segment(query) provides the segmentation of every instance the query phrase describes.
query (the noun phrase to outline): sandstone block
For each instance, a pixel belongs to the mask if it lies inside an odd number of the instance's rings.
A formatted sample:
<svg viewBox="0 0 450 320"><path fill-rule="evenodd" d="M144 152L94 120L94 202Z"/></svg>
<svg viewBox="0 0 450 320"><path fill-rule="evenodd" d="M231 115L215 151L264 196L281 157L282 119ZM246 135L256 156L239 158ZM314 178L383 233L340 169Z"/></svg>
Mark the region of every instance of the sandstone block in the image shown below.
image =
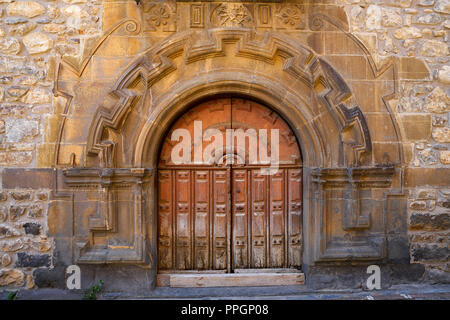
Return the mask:
<svg viewBox="0 0 450 320"><path fill-rule="evenodd" d="M426 111L433 113L445 113L449 111L450 111L450 98L442 88L438 87L436 87L430 94L427 98L425 106Z"/></svg>
<svg viewBox="0 0 450 320"><path fill-rule="evenodd" d="M450 164L450 151L446 150L445 151L441 151L440 154L440 159L441 163L446 165Z"/></svg>
<svg viewBox="0 0 450 320"><path fill-rule="evenodd" d="M7 95L12 98L19 98L23 96L28 92L28 88L27 87L19 86L12 86L7 89Z"/></svg>
<svg viewBox="0 0 450 320"><path fill-rule="evenodd" d="M441 23L442 20L440 15L435 13L431 13L422 16L418 16L418 17L414 19L414 23L418 24L431 25L436 25L440 23Z"/></svg>
<svg viewBox="0 0 450 320"><path fill-rule="evenodd" d="M41 88L34 88L28 92L23 101L24 102L30 104L47 104L51 102L51 99L52 95L48 90Z"/></svg>
<svg viewBox="0 0 450 320"><path fill-rule="evenodd" d="M36 235L40 235L41 225L37 223L33 223L29 222L31 223L25 223L23 226L24 229L26 234Z"/></svg>
<svg viewBox="0 0 450 320"><path fill-rule="evenodd" d="M8 214L7 213L7 208L3 206L1 207L0 208L0 222L5 222L7 219Z"/></svg>
<svg viewBox="0 0 450 320"><path fill-rule="evenodd" d="M432 136L435 141L442 143L450 143L450 129L447 127L439 127L433 129Z"/></svg>
<svg viewBox="0 0 450 320"><path fill-rule="evenodd" d="M58 33L63 32L66 30L66 26L63 24L50 23L45 25L42 28L43 31L50 33Z"/></svg>
<svg viewBox="0 0 450 320"><path fill-rule="evenodd" d="M24 215L27 209L27 207L25 206L11 206L10 209L10 219L11 221L15 221L17 220Z"/></svg>
<svg viewBox="0 0 450 320"><path fill-rule="evenodd" d="M70 4L82 4L87 2L87 0L63 0L65 3Z"/></svg>
<svg viewBox="0 0 450 320"><path fill-rule="evenodd" d="M9 17L5 19L4 18L4 22L8 25L14 25L28 22L28 20L24 18L18 17Z"/></svg>
<svg viewBox="0 0 450 320"><path fill-rule="evenodd" d="M6 253L2 255L0 260L0 264L2 267L6 267L10 265L12 260L11 256L8 254Z"/></svg>
<svg viewBox="0 0 450 320"><path fill-rule="evenodd" d="M11 26L9 29L9 34L13 36L23 36L35 29L37 26L37 24L33 22L32 23L28 23Z"/></svg>
<svg viewBox="0 0 450 320"><path fill-rule="evenodd" d="M424 190L419 190L418 195L417 193L417 198L421 200L431 200L436 199L436 191L432 189L422 189Z"/></svg>
<svg viewBox="0 0 450 320"><path fill-rule="evenodd" d="M427 207L426 201L412 201L409 206L411 209L416 210L425 210Z"/></svg>
<svg viewBox="0 0 450 320"><path fill-rule="evenodd" d="M395 31L394 36L395 38L400 40L411 39L420 38L422 37L422 33L420 30L420 29L413 27L404 27Z"/></svg>
<svg viewBox="0 0 450 320"><path fill-rule="evenodd" d="M438 77L439 81L445 84L450 84L450 66L446 65L444 65L438 72Z"/></svg>
<svg viewBox="0 0 450 320"><path fill-rule="evenodd" d="M420 50L420 54L427 57L438 57L447 56L449 53L448 46L446 43L436 40L426 40L423 44Z"/></svg>
<svg viewBox="0 0 450 320"><path fill-rule="evenodd" d="M413 0L383 0L382 3L388 6L400 7L405 8L411 7L412 1Z"/></svg>
<svg viewBox="0 0 450 320"><path fill-rule="evenodd" d="M19 236L20 234L20 232L16 230L9 226L5 225L0 225L0 238L5 238Z"/></svg>
<svg viewBox="0 0 450 320"><path fill-rule="evenodd" d="M3 38L5 39L0 39L0 53L8 55L15 55L19 53L21 49L21 47L20 43L17 39L13 38Z"/></svg>
<svg viewBox="0 0 450 320"><path fill-rule="evenodd" d="M17 201L20 201L31 200L32 196L31 193L27 192L11 192L10 194L13 199Z"/></svg>
<svg viewBox="0 0 450 320"><path fill-rule="evenodd" d="M70 27L76 29L80 29L82 23L82 19L85 18L89 17L89 14L78 6L76 5L72 5L63 9L62 8L62 12L67 18L67 22L66 20L67 27Z"/></svg>
<svg viewBox="0 0 450 320"><path fill-rule="evenodd" d="M426 148L418 153L417 156L421 163L427 165L433 165L437 163L438 153L433 150L430 148Z"/></svg>
<svg viewBox="0 0 450 320"><path fill-rule="evenodd" d="M39 125L38 121L34 120L20 119L15 119L6 122L6 142L22 142L26 140L29 140L39 134Z"/></svg>
<svg viewBox="0 0 450 320"><path fill-rule="evenodd" d="M33 218L39 218L43 216L43 211L42 207L41 207L37 205L33 205L35 206L31 206L28 211L28 217Z"/></svg>
<svg viewBox="0 0 450 320"><path fill-rule="evenodd" d="M17 269L1 269L0 272L0 286L4 286L15 285L20 286L24 284L24 282L25 276L23 272Z"/></svg>
<svg viewBox="0 0 450 320"><path fill-rule="evenodd" d="M16 263L16 267L46 267L50 266L50 256L46 254L40 255L33 255L21 252L20 251L17 255L18 259Z"/></svg>
<svg viewBox="0 0 450 320"><path fill-rule="evenodd" d="M433 115L432 120L432 125L437 127L441 127L445 126L448 122L447 116L445 115Z"/></svg>
<svg viewBox="0 0 450 320"><path fill-rule="evenodd" d="M435 0L421 0L416 3L420 6L432 6L434 4Z"/></svg>
<svg viewBox="0 0 450 320"><path fill-rule="evenodd" d="M38 16L46 12L46 10L44 6L36 2L32 1L18 1L11 3L7 6L6 11L8 15L13 16L22 16L30 18Z"/></svg>
<svg viewBox="0 0 450 320"><path fill-rule="evenodd" d="M53 48L54 42L53 44L53 40L43 33L39 32L35 32L25 36L23 39L23 42L26 48L30 54L37 54L46 52Z"/></svg>
<svg viewBox="0 0 450 320"><path fill-rule="evenodd" d="M434 7L434 11L447 14L450 14L450 1L448 0L437 0L435 3Z"/></svg>
<svg viewBox="0 0 450 320"><path fill-rule="evenodd" d="M368 31L379 29L381 25L382 16L382 11L381 7L374 5L370 5L367 10L366 15L366 27Z"/></svg>
<svg viewBox="0 0 450 320"><path fill-rule="evenodd" d="M384 7L382 14L383 14L381 22L382 25L386 27L397 27L402 25L402 17L399 13L399 9L385 8Z"/></svg>
<svg viewBox="0 0 450 320"><path fill-rule="evenodd" d="M415 245L415 243L412 247L412 254L414 261L447 261L449 255L450 249L447 247L440 247L436 245Z"/></svg>

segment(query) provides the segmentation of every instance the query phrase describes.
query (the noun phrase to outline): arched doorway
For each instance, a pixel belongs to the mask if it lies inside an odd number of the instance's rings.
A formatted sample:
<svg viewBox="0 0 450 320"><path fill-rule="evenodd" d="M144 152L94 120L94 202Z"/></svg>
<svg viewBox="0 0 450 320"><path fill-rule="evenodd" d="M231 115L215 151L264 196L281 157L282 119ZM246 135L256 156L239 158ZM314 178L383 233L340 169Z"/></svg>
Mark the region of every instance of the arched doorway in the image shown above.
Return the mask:
<svg viewBox="0 0 450 320"><path fill-rule="evenodd" d="M191 271L238 272L245 269L297 269L301 268L302 240L302 159L296 138L287 124L276 112L254 101L235 97L222 97L200 103L187 111L172 125L162 146L158 166L158 272L187 272Z"/></svg>

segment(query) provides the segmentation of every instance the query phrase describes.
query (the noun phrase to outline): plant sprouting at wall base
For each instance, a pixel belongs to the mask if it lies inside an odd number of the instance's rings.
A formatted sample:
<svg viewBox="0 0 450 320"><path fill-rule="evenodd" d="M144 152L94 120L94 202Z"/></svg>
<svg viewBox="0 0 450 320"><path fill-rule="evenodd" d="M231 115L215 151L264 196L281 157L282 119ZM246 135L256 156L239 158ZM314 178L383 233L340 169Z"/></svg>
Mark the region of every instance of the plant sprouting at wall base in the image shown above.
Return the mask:
<svg viewBox="0 0 450 320"><path fill-rule="evenodd" d="M17 300L17 293L19 292L15 291L11 291L13 292L9 292L7 299L10 300Z"/></svg>
<svg viewBox="0 0 450 320"><path fill-rule="evenodd" d="M83 299L86 300L96 300L97 298L97 293L98 295L101 291L103 287L104 283L102 280L99 280L99 284L94 286L92 286L87 290L85 292Z"/></svg>

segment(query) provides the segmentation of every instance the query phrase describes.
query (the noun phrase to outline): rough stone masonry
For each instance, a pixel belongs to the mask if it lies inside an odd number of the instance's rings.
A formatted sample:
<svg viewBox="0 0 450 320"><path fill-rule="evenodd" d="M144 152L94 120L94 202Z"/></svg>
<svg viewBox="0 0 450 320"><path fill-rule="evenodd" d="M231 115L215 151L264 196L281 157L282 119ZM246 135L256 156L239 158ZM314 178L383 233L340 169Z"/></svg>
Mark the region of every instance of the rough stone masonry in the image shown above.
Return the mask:
<svg viewBox="0 0 450 320"><path fill-rule="evenodd" d="M0 0L0 287L36 289L43 287L65 287L65 266L87 261L87 272L92 282L100 272L112 273L114 268L154 269L157 260L156 235L152 230L143 231L152 220L146 217L143 229L134 233L144 238L144 258L127 255L112 261L99 257L93 266L88 255L82 255L97 245L105 247L119 245L106 235L110 230L89 223L106 201L102 192L107 189L121 188L120 183L133 185L141 167L126 162L134 157L129 146L140 143L137 138L129 138L129 145L119 145L134 126L141 131L140 122L123 125L136 114L139 103L150 105L163 99L163 95L179 89L175 82L189 77L188 68L197 62L196 58L175 53L162 59L157 48L165 48L189 32L193 48L196 39L203 39L206 51L213 42L213 32L227 34L230 40L242 33L244 38L256 41L272 38L302 46L331 66L353 94L345 94L342 103L361 107L370 136L364 159L356 153L322 166L335 168L395 166L393 182L385 191L368 195L361 191L362 197L378 197L373 211L392 212L392 216L372 214L371 223L385 226L372 231L386 241L376 258L315 256L311 252L305 277L307 284L314 288L361 287L361 281L347 278L346 273L360 274L354 263L380 263L388 283L450 283L449 249L450 235L450 69L449 60L450 0L355 0L223 1L219 4L213 1L135 0ZM212 78L230 66L230 61L239 65L239 60L226 60L238 41L225 42L223 55L210 51L203 66ZM246 64L256 70L267 60L271 66L283 65L291 53L273 59L281 50L263 53L257 60L249 48L248 55L242 53L238 58L252 60ZM369 60L377 71L392 62L392 93L385 95L385 73L368 82L369 68L350 59ZM142 77L148 80L146 88L139 80L119 88L133 64L144 57ZM347 127L336 133L344 140L343 154L359 143L360 138L348 121ZM146 91L146 95L124 112L110 117L95 116L106 114L122 101ZM84 172L75 177L74 169L127 168L130 172L121 183L117 173ZM341 233L343 241L364 237L368 227L354 226ZM266 69L267 74L283 79L298 71L294 66L311 63L306 57L289 62L294 71L281 75ZM395 189L399 202L393 210L384 195ZM106 140L117 144L113 155L99 149ZM316 81L310 86L318 95L331 81ZM388 126L386 114L380 111L384 102L391 112L389 117L397 131ZM170 60L175 67L169 71L158 71L156 67ZM150 182L141 195L145 198L155 191ZM390 151L399 150L402 156L395 160ZM154 205L149 201L142 205L144 211ZM313 15L322 19L323 26L315 23ZM118 185L107 185L108 176ZM128 264L120 265L121 260L129 260ZM323 71L334 79L331 71ZM320 167L311 162L311 168Z"/></svg>

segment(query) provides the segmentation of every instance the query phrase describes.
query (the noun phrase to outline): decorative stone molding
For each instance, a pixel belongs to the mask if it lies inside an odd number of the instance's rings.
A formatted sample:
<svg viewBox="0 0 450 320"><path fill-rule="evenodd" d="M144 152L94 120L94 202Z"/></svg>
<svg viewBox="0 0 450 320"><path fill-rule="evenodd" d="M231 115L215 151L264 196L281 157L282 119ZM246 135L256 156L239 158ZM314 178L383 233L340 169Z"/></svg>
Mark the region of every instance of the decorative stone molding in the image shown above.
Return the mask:
<svg viewBox="0 0 450 320"><path fill-rule="evenodd" d="M144 263L146 258L145 239L145 224L142 193L145 182L152 175L151 171L140 168L130 169L65 169L63 173L66 187L74 193L73 215L75 221L79 221L80 225L75 228L74 235L74 258L77 263ZM95 200L87 203L75 201L83 193L90 194ZM104 242L106 234L115 234L119 237L112 238L108 241ZM128 215L128 219L120 219L120 224L119 218ZM81 226L87 225L86 230Z"/></svg>
<svg viewBox="0 0 450 320"><path fill-rule="evenodd" d="M261 101L272 108L289 123L304 153L304 233L305 264L339 261L351 262L383 259L386 253L382 204L397 175L391 164L381 163L374 150L371 125L358 102L358 95L325 55L318 54L309 47L278 32L259 32L237 26L225 26L204 32L188 30L174 35L158 43L127 65L108 92L97 99L97 106L92 109L91 124L82 131L85 148L69 166L77 167L77 163L87 168L66 169L63 175L59 175L60 189L73 194L73 220L92 215L75 234L76 244L74 254L77 261L86 263L117 262L146 263L143 257L150 256L151 266L155 267L156 244L155 178L151 173L157 165L160 146L167 134L166 130L189 106L206 97L222 94L235 94ZM340 32L362 50L360 61L368 65L367 81L383 81L386 85L378 92L380 101L385 102L392 96L393 64L376 65L361 42L339 28ZM211 22L204 18L210 4L201 3L190 13L198 16L189 23L200 27ZM115 219L125 216L133 216L134 221L145 219L146 223L124 226L114 223ZM136 247L123 245L122 238L129 235L127 230L131 230ZM142 179L133 175L132 168L146 168ZM331 19L320 16L321 24L312 23L314 28L322 28ZM56 167L67 167L67 161L56 162ZM389 150L389 157L396 159L395 150ZM259 13L251 17L258 26ZM93 194L80 192L85 186ZM270 11L270 20L275 20L274 11ZM88 201L87 196L96 201ZM354 168L347 172L346 167Z"/></svg>
<svg viewBox="0 0 450 320"><path fill-rule="evenodd" d="M276 7L276 12L275 17L276 15L277 24L276 24L278 28L303 29L305 28L305 19L301 9L301 5L297 4L288 4L284 5L280 5Z"/></svg>
<svg viewBox="0 0 450 320"><path fill-rule="evenodd" d="M164 31L176 31L176 7L173 3L167 2L149 2L145 1L143 4L143 19L145 22L144 27L144 31L155 31L159 30Z"/></svg>
<svg viewBox="0 0 450 320"><path fill-rule="evenodd" d="M97 154L101 148L101 139L104 129L108 127L116 129L132 107L138 104L143 98L145 88L176 69L168 54L172 54L174 50L182 50L187 64L208 58L212 55L224 55L223 46L224 42L234 40L237 44L236 56L251 57L269 62L274 60L276 55L280 55L286 59L282 70L294 76L310 88L314 87L318 97L328 109L341 133L343 142L353 151L353 155L347 157L351 165L358 164L362 154L371 152L371 143L369 131L363 115L358 106L348 106L343 101L349 101L352 94L349 88L340 76L323 60L314 56L313 52L303 47L296 48L284 41L275 34L261 42L251 40L248 33L242 30L228 31L225 29L212 32L209 44L196 45L194 33L172 40L169 47L159 49L154 53L149 53L146 59L140 60L130 67L116 83L115 88L104 100L107 104L98 109L90 131L88 143L88 153ZM345 137L348 131L353 132L351 136L360 138L347 143ZM151 61L159 61L159 63L150 67Z"/></svg>
<svg viewBox="0 0 450 320"><path fill-rule="evenodd" d="M312 173L314 208L317 225L319 229L315 241L315 254L317 262L343 260L375 260L385 258L385 236L383 231L385 227L385 208L379 205L386 202L386 196L384 192L378 192L390 188L395 170L393 167L371 167L373 168L319 169L314 169ZM340 215L341 219L336 219L336 215ZM379 232L373 232L374 228Z"/></svg>
<svg viewBox="0 0 450 320"><path fill-rule="evenodd" d="M252 26L254 22L251 14L247 7L243 4L239 3L222 3L216 7L211 16L211 21L213 26L226 27L247 27Z"/></svg>

